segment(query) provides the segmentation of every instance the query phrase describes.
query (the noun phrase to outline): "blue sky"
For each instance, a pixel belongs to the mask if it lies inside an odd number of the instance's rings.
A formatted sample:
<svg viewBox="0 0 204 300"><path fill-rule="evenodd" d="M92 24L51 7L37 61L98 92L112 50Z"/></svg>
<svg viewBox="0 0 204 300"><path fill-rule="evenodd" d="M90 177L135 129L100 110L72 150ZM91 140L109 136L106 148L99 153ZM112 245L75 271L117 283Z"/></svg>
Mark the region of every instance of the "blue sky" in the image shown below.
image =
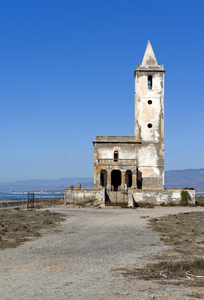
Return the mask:
<svg viewBox="0 0 204 300"><path fill-rule="evenodd" d="M150 40L159 64L163 64L166 70L165 79L165 166L166 170L204 167L203 149L204 145L203 131L204 127L204 98L203 94L204 44L204 0L190 1L172 1L102 0L0 0L0 128L0 182L27 179L51 179L76 176L85 177L93 176L93 141L96 135L134 135L134 80L133 73L136 65L141 63L148 40Z"/></svg>

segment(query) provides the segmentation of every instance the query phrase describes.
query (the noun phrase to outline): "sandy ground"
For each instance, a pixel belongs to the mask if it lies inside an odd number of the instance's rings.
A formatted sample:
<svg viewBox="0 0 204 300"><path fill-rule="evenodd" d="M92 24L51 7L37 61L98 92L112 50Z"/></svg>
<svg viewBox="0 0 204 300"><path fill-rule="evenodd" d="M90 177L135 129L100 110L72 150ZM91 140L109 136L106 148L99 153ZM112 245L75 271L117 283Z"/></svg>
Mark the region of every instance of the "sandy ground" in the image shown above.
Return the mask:
<svg viewBox="0 0 204 300"><path fill-rule="evenodd" d="M159 239L159 235L151 230L148 225L148 219L168 214L173 214L181 212L198 211L204 211L204 207L156 207L152 209L120 209L106 208L102 209L65 207L60 207L49 210L66 214L67 218L56 230L46 232L41 230L42 237L27 242L16 248L0 250L0 300L15 299L21 300L34 299L87 299L91 300L128 299L155 299L159 300L170 299L195 299L197 294L204 294L204 288L164 285L155 281L145 281L134 278L126 278L121 274L120 269L130 267L141 267L150 262L156 262L156 255L171 250L170 246L164 245Z"/></svg>

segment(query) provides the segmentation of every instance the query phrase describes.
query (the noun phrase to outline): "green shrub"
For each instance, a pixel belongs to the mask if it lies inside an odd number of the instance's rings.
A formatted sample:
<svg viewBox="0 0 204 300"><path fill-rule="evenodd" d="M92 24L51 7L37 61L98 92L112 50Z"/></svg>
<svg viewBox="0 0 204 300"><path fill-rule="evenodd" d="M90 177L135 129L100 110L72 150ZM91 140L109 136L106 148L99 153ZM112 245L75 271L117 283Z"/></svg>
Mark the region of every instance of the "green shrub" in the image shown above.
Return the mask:
<svg viewBox="0 0 204 300"><path fill-rule="evenodd" d="M188 192L184 190L182 190L181 193L181 200L179 204L183 206L188 206L189 204L189 200L190 202L191 198Z"/></svg>
<svg viewBox="0 0 204 300"><path fill-rule="evenodd" d="M128 205L129 204L124 204L120 207L123 208L129 208Z"/></svg>
<svg viewBox="0 0 204 300"><path fill-rule="evenodd" d="M167 207L172 206L177 206L179 205L175 202L173 201L169 201L166 203L163 202L159 204L159 206L163 206Z"/></svg>
<svg viewBox="0 0 204 300"><path fill-rule="evenodd" d="M154 208L155 205L153 203L149 202L138 202L136 203L139 207L144 208Z"/></svg>

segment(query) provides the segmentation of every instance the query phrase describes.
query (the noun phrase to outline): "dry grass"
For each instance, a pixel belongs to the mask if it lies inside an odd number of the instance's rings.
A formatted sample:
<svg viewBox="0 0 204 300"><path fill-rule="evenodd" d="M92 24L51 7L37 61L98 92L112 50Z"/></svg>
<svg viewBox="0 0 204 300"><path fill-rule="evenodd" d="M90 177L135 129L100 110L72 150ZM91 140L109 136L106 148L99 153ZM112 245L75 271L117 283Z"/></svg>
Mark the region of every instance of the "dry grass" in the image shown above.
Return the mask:
<svg viewBox="0 0 204 300"><path fill-rule="evenodd" d="M0 210L0 249L11 248L17 247L24 242L32 239L36 237L41 237L41 228L51 228L56 226L60 222L64 220L63 215L58 213L51 212L47 210L45 211L27 210L23 210L19 209L7 209Z"/></svg>
<svg viewBox="0 0 204 300"><path fill-rule="evenodd" d="M192 212L190 213L181 213L176 215L172 215L166 216L159 218L154 218L150 220L150 224L152 229L157 232L161 233L160 240L168 244L176 246L176 250L181 253L192 254L196 251L197 255L203 254L204 246L203 248L204 242L204 212Z"/></svg>
<svg viewBox="0 0 204 300"><path fill-rule="evenodd" d="M136 203L138 207L145 208L154 208L155 204L154 204L150 202L138 202Z"/></svg>
<svg viewBox="0 0 204 300"><path fill-rule="evenodd" d="M204 212L191 212L189 213L182 213L164 216L160 218L154 218L149 221L152 229L161 235L160 240L165 243L172 246L171 250L161 253L153 258L158 260L159 263L149 264L140 269L135 268L133 269L123 269L121 274L132 279L137 278L148 280L161 280L162 283L177 284L184 284L190 286L204 286L204 216ZM197 276L203 276L201 277L195 277Z"/></svg>
<svg viewBox="0 0 204 300"><path fill-rule="evenodd" d="M96 198L93 202L93 198L86 198L85 200L79 201L75 201L71 202L73 201L68 202L67 200L66 205L72 205L80 208L89 207L98 207L100 205L97 201L97 200Z"/></svg>
<svg viewBox="0 0 204 300"><path fill-rule="evenodd" d="M159 263L147 265L145 269L139 269L126 271L123 275L125 275L125 277L132 276L137 276L142 279L148 280L157 279L188 279L188 277L192 276L192 278L199 279L203 281L204 283L204 278L200 277L195 277L198 276L202 276L204 277L204 259L201 257L197 258L185 260L175 261L176 262L170 261L160 261Z"/></svg>
<svg viewBox="0 0 204 300"><path fill-rule="evenodd" d="M64 198L58 197L56 198L49 198L35 199L35 208L37 209L44 208L48 208L52 206L54 206L63 205L64 203Z"/></svg>
<svg viewBox="0 0 204 300"><path fill-rule="evenodd" d="M204 196L196 196L196 205L198 206L202 206L203 208L204 204Z"/></svg>
<svg viewBox="0 0 204 300"><path fill-rule="evenodd" d="M93 199L86 199L85 201L77 202L77 204L76 205L80 207L94 206L93 205Z"/></svg>

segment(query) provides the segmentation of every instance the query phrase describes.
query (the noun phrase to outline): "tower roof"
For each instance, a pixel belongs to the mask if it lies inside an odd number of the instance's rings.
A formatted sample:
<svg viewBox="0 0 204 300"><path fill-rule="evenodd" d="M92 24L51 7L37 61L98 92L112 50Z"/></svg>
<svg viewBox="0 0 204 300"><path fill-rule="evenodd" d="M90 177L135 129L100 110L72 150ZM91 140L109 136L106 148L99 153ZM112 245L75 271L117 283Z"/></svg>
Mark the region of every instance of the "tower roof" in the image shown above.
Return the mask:
<svg viewBox="0 0 204 300"><path fill-rule="evenodd" d="M145 53L143 59L141 66L158 66L158 65L153 49L149 40L148 42Z"/></svg>

